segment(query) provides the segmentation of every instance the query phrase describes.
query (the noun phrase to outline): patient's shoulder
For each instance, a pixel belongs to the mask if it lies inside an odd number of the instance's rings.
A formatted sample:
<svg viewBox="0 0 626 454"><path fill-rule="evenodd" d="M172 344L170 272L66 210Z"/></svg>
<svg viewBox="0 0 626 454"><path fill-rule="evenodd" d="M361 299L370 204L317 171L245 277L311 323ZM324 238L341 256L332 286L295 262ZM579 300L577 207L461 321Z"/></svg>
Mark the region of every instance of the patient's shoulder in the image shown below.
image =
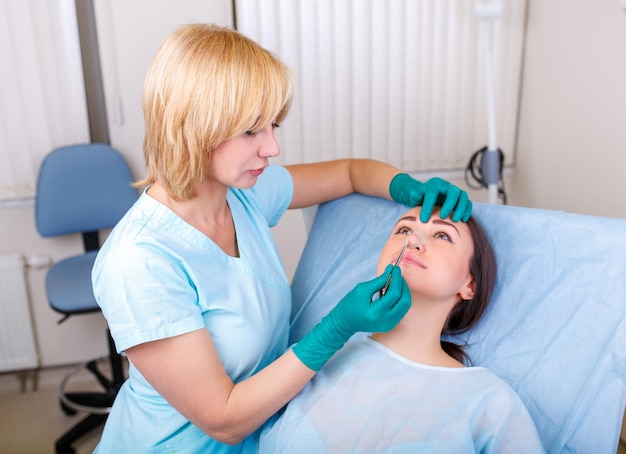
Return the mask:
<svg viewBox="0 0 626 454"><path fill-rule="evenodd" d="M471 371L475 374L474 379L467 381L467 386L471 388L475 395L481 395L488 400L490 400L499 405L504 405L512 408L515 407L523 406L521 399L517 393L508 382L485 367L479 366L469 367L466 370Z"/></svg>

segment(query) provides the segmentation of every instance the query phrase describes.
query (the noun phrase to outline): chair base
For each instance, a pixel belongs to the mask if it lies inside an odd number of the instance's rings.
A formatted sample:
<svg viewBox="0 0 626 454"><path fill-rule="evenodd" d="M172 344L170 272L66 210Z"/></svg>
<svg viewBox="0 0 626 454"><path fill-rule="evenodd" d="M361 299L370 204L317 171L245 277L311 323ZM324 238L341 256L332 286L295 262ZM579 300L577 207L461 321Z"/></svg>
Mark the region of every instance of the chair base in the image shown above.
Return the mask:
<svg viewBox="0 0 626 454"><path fill-rule="evenodd" d="M78 439L95 428L103 424L106 420L108 415L102 414L90 414L74 426L55 442L55 450L56 454L75 454L75 451L71 444Z"/></svg>
<svg viewBox="0 0 626 454"><path fill-rule="evenodd" d="M92 414L108 415L116 395L119 388L113 385L113 382L106 378L99 370L97 364L108 360L108 356L82 363L78 365L67 375L63 379L60 385L58 393L61 405L65 413L69 415L78 412L84 412ZM66 388L69 382L78 374L84 370L88 370L94 375L104 390L103 392L68 392Z"/></svg>
<svg viewBox="0 0 626 454"><path fill-rule="evenodd" d="M106 421L116 396L125 379L123 371L122 356L118 354L112 348L111 355L83 363L74 368L63 380L59 388L59 397L61 407L66 414L71 415L77 412L84 412L89 414L60 437L55 444L56 454L73 454L75 451L71 444ZM66 392L66 386L73 377L83 370L88 370L103 388L103 392ZM98 362L110 360L111 374L111 379L102 374L98 368ZM113 346L113 342L109 334L109 345Z"/></svg>

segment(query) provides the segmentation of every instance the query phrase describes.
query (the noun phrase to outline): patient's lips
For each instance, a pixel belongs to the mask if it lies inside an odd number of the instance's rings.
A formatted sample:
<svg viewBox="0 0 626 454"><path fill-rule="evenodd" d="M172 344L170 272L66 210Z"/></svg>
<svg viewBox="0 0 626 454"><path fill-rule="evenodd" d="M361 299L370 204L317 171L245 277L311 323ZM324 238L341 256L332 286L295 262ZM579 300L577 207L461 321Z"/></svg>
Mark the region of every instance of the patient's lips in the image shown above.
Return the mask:
<svg viewBox="0 0 626 454"><path fill-rule="evenodd" d="M401 261L401 264L411 266L426 268L425 264L424 263L417 255L412 252L407 252L403 257Z"/></svg>

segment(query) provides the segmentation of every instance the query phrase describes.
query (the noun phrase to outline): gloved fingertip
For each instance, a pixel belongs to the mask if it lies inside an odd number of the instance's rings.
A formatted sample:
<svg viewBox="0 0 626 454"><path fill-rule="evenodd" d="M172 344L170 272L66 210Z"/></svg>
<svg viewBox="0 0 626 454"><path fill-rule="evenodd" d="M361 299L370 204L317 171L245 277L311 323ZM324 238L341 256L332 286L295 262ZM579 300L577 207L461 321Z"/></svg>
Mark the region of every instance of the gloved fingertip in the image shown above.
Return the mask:
<svg viewBox="0 0 626 454"><path fill-rule="evenodd" d="M440 211L440 217L441 219L445 219L449 217L450 215L451 209L444 206L446 205L444 204Z"/></svg>
<svg viewBox="0 0 626 454"><path fill-rule="evenodd" d="M468 199L467 204L467 206L465 210L464 222L467 222L471 216L472 212L473 205L472 201Z"/></svg>
<svg viewBox="0 0 626 454"><path fill-rule="evenodd" d="M429 220L432 214L432 208L425 208L423 205L421 210L420 217L420 221L423 223L427 223Z"/></svg>
<svg viewBox="0 0 626 454"><path fill-rule="evenodd" d="M394 268L392 264L388 264L385 268L381 275L376 277L375 279L371 281L373 285L380 285L381 280L383 282L387 280L392 273Z"/></svg>

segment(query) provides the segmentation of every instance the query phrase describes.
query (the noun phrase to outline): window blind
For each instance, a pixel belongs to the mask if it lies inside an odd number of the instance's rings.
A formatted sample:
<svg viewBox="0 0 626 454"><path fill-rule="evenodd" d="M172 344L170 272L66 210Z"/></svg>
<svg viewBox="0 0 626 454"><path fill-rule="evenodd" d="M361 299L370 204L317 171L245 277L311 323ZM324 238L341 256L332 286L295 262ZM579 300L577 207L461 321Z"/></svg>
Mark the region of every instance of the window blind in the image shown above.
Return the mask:
<svg viewBox="0 0 626 454"><path fill-rule="evenodd" d="M74 0L39 1L35 0L2 0L0 4L0 115L0 201L33 198L39 165L44 156L57 146L73 143L90 141Z"/></svg>
<svg viewBox="0 0 626 454"><path fill-rule="evenodd" d="M235 0L237 29L277 54L294 72L296 94L291 112L277 133L282 151L280 161L285 164L348 157L371 157L387 161L409 172L455 170L464 169L472 153L487 144L486 73L482 58L485 47L480 38L480 20L474 15L474 0L313 0L307 1L277 0ZM516 137L519 93L523 48L526 0L509 0L504 2L501 16L489 20L495 90L498 146L505 152L507 164L512 163Z"/></svg>

